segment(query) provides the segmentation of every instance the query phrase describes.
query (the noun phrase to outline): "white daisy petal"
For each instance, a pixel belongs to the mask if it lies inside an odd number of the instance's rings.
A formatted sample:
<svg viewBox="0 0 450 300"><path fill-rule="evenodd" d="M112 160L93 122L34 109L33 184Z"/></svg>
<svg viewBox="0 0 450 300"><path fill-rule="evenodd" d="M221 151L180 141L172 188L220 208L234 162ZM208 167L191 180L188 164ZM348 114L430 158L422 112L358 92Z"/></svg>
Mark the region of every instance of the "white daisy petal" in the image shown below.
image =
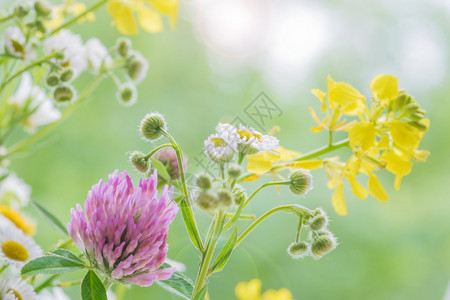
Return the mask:
<svg viewBox="0 0 450 300"><path fill-rule="evenodd" d="M12 265L19 268L23 267L23 265L32 260L43 255L41 248L37 245L33 239L27 236L20 230L14 227L9 226L5 226L5 224L0 224L0 261L3 261L4 264Z"/></svg>
<svg viewBox="0 0 450 300"><path fill-rule="evenodd" d="M22 207L27 205L30 199L31 193L31 187L28 185L14 173L12 173L5 178L0 184L0 203L8 205L15 209Z"/></svg>
<svg viewBox="0 0 450 300"><path fill-rule="evenodd" d="M19 278L0 278L0 299L9 300L25 299L28 300L28 299L32 300L37 299L36 294L32 286L23 280Z"/></svg>

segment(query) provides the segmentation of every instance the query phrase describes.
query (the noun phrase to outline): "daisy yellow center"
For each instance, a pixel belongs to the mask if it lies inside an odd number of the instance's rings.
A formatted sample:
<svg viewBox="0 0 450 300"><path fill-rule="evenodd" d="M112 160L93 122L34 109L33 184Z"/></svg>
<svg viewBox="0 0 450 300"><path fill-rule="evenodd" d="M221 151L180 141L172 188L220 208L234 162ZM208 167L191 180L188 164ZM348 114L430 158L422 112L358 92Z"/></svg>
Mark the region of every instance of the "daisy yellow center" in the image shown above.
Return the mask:
<svg viewBox="0 0 450 300"><path fill-rule="evenodd" d="M214 145L214 147L219 147L224 146L226 145L225 141L221 138L211 138L211 141Z"/></svg>
<svg viewBox="0 0 450 300"><path fill-rule="evenodd" d="M0 205L0 214L1 214L12 222L17 228L21 229L24 233L28 235L32 235L35 231L35 227L31 224L26 221L20 214L9 207L5 205Z"/></svg>
<svg viewBox="0 0 450 300"><path fill-rule="evenodd" d="M14 295L17 300L23 300L23 299L19 292L13 289L9 289L8 292L11 291Z"/></svg>
<svg viewBox="0 0 450 300"><path fill-rule="evenodd" d="M15 241L5 241L2 245L2 250L5 256L13 260L24 262L29 258L29 254L26 248L21 244Z"/></svg>
<svg viewBox="0 0 450 300"><path fill-rule="evenodd" d="M241 139L245 139L244 138L248 141L252 137L257 139L260 142L262 142L262 135L260 134L255 133L253 134L248 131L242 130L237 130L238 133Z"/></svg>

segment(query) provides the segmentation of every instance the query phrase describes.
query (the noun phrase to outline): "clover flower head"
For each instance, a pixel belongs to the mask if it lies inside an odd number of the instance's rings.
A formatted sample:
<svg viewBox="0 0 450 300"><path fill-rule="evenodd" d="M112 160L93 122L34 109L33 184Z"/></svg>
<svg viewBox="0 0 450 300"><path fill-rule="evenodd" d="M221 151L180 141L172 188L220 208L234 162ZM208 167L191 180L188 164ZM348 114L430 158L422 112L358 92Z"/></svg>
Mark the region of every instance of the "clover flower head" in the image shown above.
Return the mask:
<svg viewBox="0 0 450 300"><path fill-rule="evenodd" d="M85 213L79 204L76 209L71 209L71 220L68 226L68 232L74 241L84 253L92 265L106 277L116 282L136 284L142 286L148 286L157 280L168 280L176 269L172 268L159 269L166 258L168 247L166 242L169 226L175 217L178 209L175 202L171 202L174 187L164 186L162 193L158 197L156 171L146 180L141 179L139 186L134 187L130 178L126 172L120 173L116 170L109 177L107 182L100 181L92 187L84 204Z"/></svg>
<svg viewBox="0 0 450 300"><path fill-rule="evenodd" d="M277 138L269 135L264 135L252 128L241 125L237 131L239 136L238 143L238 151L247 154L253 154L257 153L261 151L267 151L276 154L278 153L275 150L279 148L279 142Z"/></svg>
<svg viewBox="0 0 450 300"><path fill-rule="evenodd" d="M153 157L155 159L159 161L165 166L166 166L168 172L172 180L181 178L180 177L180 173L176 151L171 147L167 147L158 151ZM186 170L188 161L187 157L183 155L183 170Z"/></svg>

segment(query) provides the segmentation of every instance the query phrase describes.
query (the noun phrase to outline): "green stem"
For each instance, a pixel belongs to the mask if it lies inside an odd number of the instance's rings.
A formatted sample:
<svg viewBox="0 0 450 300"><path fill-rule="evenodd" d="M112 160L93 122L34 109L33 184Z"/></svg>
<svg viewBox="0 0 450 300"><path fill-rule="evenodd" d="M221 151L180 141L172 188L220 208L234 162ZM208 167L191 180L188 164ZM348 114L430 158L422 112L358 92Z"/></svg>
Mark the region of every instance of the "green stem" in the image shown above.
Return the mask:
<svg viewBox="0 0 450 300"><path fill-rule="evenodd" d="M14 13L12 14L7 16L0 19L0 24L5 22L13 18L14 16L15 18L15 14Z"/></svg>
<svg viewBox="0 0 450 300"><path fill-rule="evenodd" d="M210 239L206 243L206 250L202 256L199 270L191 299L194 299L194 297L204 286L206 282L208 275L208 269L213 257L214 251L221 233L222 233L222 228L225 215L224 210L219 210L216 214L214 221L213 219L214 225L213 232Z"/></svg>
<svg viewBox="0 0 450 300"><path fill-rule="evenodd" d="M86 16L108 2L108 0L101 0L94 4L85 11L77 16L76 16L50 32L50 36L58 32L62 29L67 27L73 24L79 20Z"/></svg>
<svg viewBox="0 0 450 300"><path fill-rule="evenodd" d="M57 278L60 274L56 274L51 276L43 282L38 286L35 288L35 292L38 293L42 290L51 285L52 281Z"/></svg>
<svg viewBox="0 0 450 300"><path fill-rule="evenodd" d="M24 68L20 70L4 81L0 87L0 94L8 84L17 77L21 75L23 73L36 66L41 64L42 63L47 62L47 61L55 56L55 54L54 53L32 63Z"/></svg>
<svg viewBox="0 0 450 300"><path fill-rule="evenodd" d="M298 242L300 237L302 225L303 225L303 216L302 216L300 217L299 218L299 223L296 236L296 240L294 241Z"/></svg>
<svg viewBox="0 0 450 300"><path fill-rule="evenodd" d="M313 216L312 214L309 210L305 208L295 204L290 204L292 205L284 205L276 207L271 209L265 213L260 217L253 222L238 238L236 243L234 247L235 248L263 221L270 216L280 211L284 211L288 212L293 213L299 216L308 215Z"/></svg>
<svg viewBox="0 0 450 300"><path fill-rule="evenodd" d="M175 140L168 132L163 129L160 129L161 133L167 138L168 138L176 152L178 164L178 166L180 173L180 179L182 183L184 196L185 196L186 204L188 208L189 213L193 222L193 227L192 229L194 233L196 239L202 251L204 248L202 240L200 236L199 231L193 212L191 203L189 198L189 194L186 181L183 165L183 155L181 149ZM185 219L185 224L188 225L188 223Z"/></svg>
<svg viewBox="0 0 450 300"><path fill-rule="evenodd" d="M165 148L166 147L173 147L172 144L165 144L161 145L152 150L152 151L145 156L146 161L147 160L152 157L155 153L161 149Z"/></svg>
<svg viewBox="0 0 450 300"><path fill-rule="evenodd" d="M348 147L349 145L349 139L345 139L338 142L325 147L320 148L308 153L293 159L290 161L302 161L311 159L333 151L344 147Z"/></svg>
<svg viewBox="0 0 450 300"><path fill-rule="evenodd" d="M238 219L247 220L252 220L256 219L256 216L252 214L240 214L238 218ZM235 214L231 213L226 213L226 218L232 218L236 215ZM224 231L226 228L227 227L224 227Z"/></svg>
<svg viewBox="0 0 450 300"><path fill-rule="evenodd" d="M268 186L279 185L286 185L291 184L291 181L289 180L287 181L280 181L268 182L263 184L256 189L246 200L243 206L245 207L258 192L262 189Z"/></svg>
<svg viewBox="0 0 450 300"><path fill-rule="evenodd" d="M100 82L103 76L102 74L99 74L91 83L80 95L76 102L67 108L62 114L61 118L57 121L47 125L35 134L30 136L18 143L12 146L8 151L7 156L18 152L24 149L33 143L37 141L43 137L60 124L87 98Z"/></svg>

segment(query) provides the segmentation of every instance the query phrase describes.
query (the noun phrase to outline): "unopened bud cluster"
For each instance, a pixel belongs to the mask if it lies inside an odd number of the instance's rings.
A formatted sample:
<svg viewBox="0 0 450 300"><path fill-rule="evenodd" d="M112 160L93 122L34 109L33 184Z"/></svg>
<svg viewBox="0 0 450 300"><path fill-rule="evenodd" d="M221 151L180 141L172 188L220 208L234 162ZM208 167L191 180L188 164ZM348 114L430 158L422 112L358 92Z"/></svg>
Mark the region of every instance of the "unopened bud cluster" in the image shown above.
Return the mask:
<svg viewBox="0 0 450 300"><path fill-rule="evenodd" d="M201 173L196 176L195 184L200 190L200 191L196 198L197 206L206 211L211 212L218 208L226 208L231 206L236 203L234 190L229 187L224 187L220 185L215 184L210 176L206 174Z"/></svg>
<svg viewBox="0 0 450 300"><path fill-rule="evenodd" d="M408 95L403 92L400 92L396 99L390 102L389 106L389 110L399 115L399 117L407 119L407 123L413 126L422 131L424 131L427 129L427 125L422 121L425 117L426 112L422 109L417 101L412 97Z"/></svg>
<svg viewBox="0 0 450 300"><path fill-rule="evenodd" d="M328 221L328 217L323 209L319 208L312 212L312 216L305 216L303 223L303 227L309 227L309 233L308 242L300 241L293 242L287 249L288 253L292 258L300 259L310 254L314 259L319 259L336 248L337 246L337 241L333 234L327 229Z"/></svg>

